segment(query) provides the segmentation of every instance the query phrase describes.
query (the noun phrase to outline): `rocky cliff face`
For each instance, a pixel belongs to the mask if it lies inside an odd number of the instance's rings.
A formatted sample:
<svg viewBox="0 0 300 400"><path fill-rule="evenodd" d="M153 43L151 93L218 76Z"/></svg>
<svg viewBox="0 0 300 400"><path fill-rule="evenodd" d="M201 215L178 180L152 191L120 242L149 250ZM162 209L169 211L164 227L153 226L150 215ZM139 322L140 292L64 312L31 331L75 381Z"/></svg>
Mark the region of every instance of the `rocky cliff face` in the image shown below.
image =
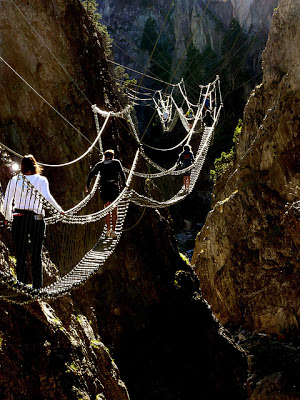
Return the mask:
<svg viewBox="0 0 300 400"><path fill-rule="evenodd" d="M88 99L104 107L105 101L103 94L104 88L112 92L101 36L96 34L79 1L55 1L48 5L38 1L27 3L0 2L0 54L3 59L0 63L1 98L0 103L0 140L21 154L33 153L39 161L52 164L70 161L85 151L91 144L87 141L96 134ZM1 354L0 379L0 399L50 398L73 399L83 398L128 399L128 393L116 367L99 336L95 317L86 318L74 304L69 296L51 304L41 302L26 306L13 305L1 300L0 350ZM49 179L52 192L63 207L67 208L79 200L89 167L86 160L69 168L52 170L46 169L45 174ZM13 271L14 267L7 250L1 241L1 270ZM1 180L4 189L8 180L10 171L1 163ZM1 231L1 239L10 245L10 235L5 231ZM47 101L76 127L71 126L48 105ZM112 94L106 105L111 102L118 107L116 100ZM28 85L11 70L13 69L21 75ZM35 89L46 101L36 94ZM87 139L80 135L79 130Z"/></svg>
<svg viewBox="0 0 300 400"><path fill-rule="evenodd" d="M266 49L263 54L263 66L264 76L263 83L253 91L245 108L243 128L236 148L237 156L235 166L219 180L215 188L213 209L208 216L205 226L197 238L192 262L196 267L204 296L212 306L215 313L223 323L233 322L250 330L281 334L294 330L299 331L300 304L299 299L299 208L296 203L299 193L299 104L300 86L299 75L300 69L299 58L299 2L291 0L281 0L274 17Z"/></svg>
<svg viewBox="0 0 300 400"><path fill-rule="evenodd" d="M252 89L261 79L261 54L266 42L273 11L279 0L274 0L262 3L258 1L250 0L203 1L201 0L151 1L125 2L121 0L104 0L99 3L99 10L114 40L113 49L116 61L135 70L142 72L147 64L147 74L155 76L166 82L170 80L175 84L183 77L190 100L196 102L198 98L198 84L206 83L215 79L216 74L220 75L222 93L225 99L220 123L217 128L215 140L204 168L207 172L202 174L192 196L178 206L172 208L172 215L178 226L182 227L185 219L192 221L196 227L196 217L203 217L197 221L203 223L210 207L211 183L209 173L215 158L220 156L222 151L227 151L232 145L232 136L239 119L242 115L245 103ZM157 147L156 139L165 140L166 135L159 132L160 124L156 122L156 126L150 126L144 138ZM136 107L142 130L147 126L153 112L152 107ZM142 86L158 89L165 89L165 85L147 77L143 77ZM182 125L178 122L171 137L182 134ZM131 78L141 79L141 75L130 70L126 70ZM190 210L201 210L195 217ZM154 52L154 46L160 33L160 37ZM151 54L151 63L147 63Z"/></svg>
<svg viewBox="0 0 300 400"><path fill-rule="evenodd" d="M117 249L103 270L70 296L48 303L41 302L25 306L8 304L1 299L0 355L0 397L4 399L40 398L47 399L127 399L128 394L115 365L102 342L111 349L132 399L190 399L196 394L205 398L216 399L223 395L239 400L246 398L244 383L246 378L246 364L244 352L233 343L228 334L213 316L206 302L201 298L198 281L190 266L183 262L179 256L167 212L151 210L145 212L130 206L126 229ZM20 11L10 2L1 2L0 19L1 39L0 56L30 84L31 88L16 76L8 65L1 61L0 66L2 92L0 114L1 118L0 135L2 141L20 153L33 152L38 160L52 164L70 160L81 154L90 144L59 116L32 89L37 91L89 139L95 137L94 123L89 101L103 108L117 110L121 108L115 94L104 52L101 35L97 34L78 0L44 2L39 0L34 0L25 4L16 2ZM45 169L52 192L63 207L67 208L80 200L88 168L87 160L63 170ZM114 147L126 167L133 160L134 148L128 131L118 122L112 121L102 138L106 147ZM13 266L7 249L1 244L1 269L9 271ZM7 235L1 232L1 240L10 245ZM63 70L53 55L65 66ZM35 32L46 42L41 43Z"/></svg>
<svg viewBox="0 0 300 400"><path fill-rule="evenodd" d="M99 9L116 43L114 50L117 60L122 64L134 67L141 71L141 65L145 65L149 55L142 48L143 35L151 36L153 46L162 26L166 22L160 41L169 44L164 49L165 54L172 54L173 71L177 66L178 61L186 59L186 48L191 38L195 47L202 53L208 45L220 56L222 41L233 18L239 22L244 33L251 34L257 43L251 46L250 57L260 58L260 54L264 46L269 29L272 13L279 0L274 0L261 4L260 0L252 0L242 1L237 0L215 1L209 3L199 0L176 0L171 7L169 1L143 2L126 3L122 0L106 0L99 4ZM146 23L153 20L156 31L155 36ZM179 72L185 66L183 62Z"/></svg>
<svg viewBox="0 0 300 400"><path fill-rule="evenodd" d="M299 1L281 0L274 16L266 49L263 54L263 83L253 91L245 108L242 131L237 144L235 165L220 178L215 188L213 209L208 215L205 225L197 238L192 261L196 268L203 294L222 323L240 330L238 336L242 346L252 353L250 367L249 392L252 400L263 400L284 398L293 400L299 398L299 351L300 309L299 274L300 270L299 253L299 121L300 104ZM259 333L258 339L247 339L247 331Z"/></svg>
<svg viewBox="0 0 300 400"><path fill-rule="evenodd" d="M73 160L83 153L90 145L90 139L95 136L95 124L90 106L95 103L103 107L119 107L113 95L104 97L105 90L113 94L112 84L108 77L108 68L105 58L101 35L93 32L90 21L83 15L81 2L77 1L69 2L55 1L48 7L42 3L24 4L1 2L0 26L1 32L0 55L7 63L1 61L0 68L1 80L0 137L4 143L20 154L33 153L40 162L51 164L57 164ZM89 169L88 164L85 160L70 167L47 170L51 186L52 182L64 182L64 185L56 185L55 192L59 195L62 205L67 208L75 198L83 198L81 185L72 185L74 181L83 182ZM110 141L116 129L111 122L104 134ZM19 73L23 80L14 73L12 69ZM61 115L67 119L70 123L63 119Z"/></svg>
<svg viewBox="0 0 300 400"><path fill-rule="evenodd" d="M1 300L1 313L0 352L1 356L0 377L0 393L1 399L52 399L56 398L63 399L98 399L125 400L129 399L125 384L121 381L119 371L97 333L91 326L92 322L87 320L74 305L70 298L51 304L42 302L29 306L8 305Z"/></svg>

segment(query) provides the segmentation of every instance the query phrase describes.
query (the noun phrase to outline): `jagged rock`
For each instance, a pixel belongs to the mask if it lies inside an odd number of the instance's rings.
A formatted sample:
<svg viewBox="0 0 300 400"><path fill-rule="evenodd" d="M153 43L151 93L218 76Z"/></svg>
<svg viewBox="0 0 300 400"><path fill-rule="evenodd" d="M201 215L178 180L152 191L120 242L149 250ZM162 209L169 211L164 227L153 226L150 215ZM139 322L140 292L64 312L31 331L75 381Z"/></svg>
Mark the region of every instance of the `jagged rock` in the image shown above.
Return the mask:
<svg viewBox="0 0 300 400"><path fill-rule="evenodd" d="M138 1L130 3L119 0L106 0L99 4L99 9L117 45L114 49L118 62L124 65L134 67L140 71L140 65L146 65L148 58L147 54L141 45L147 21L153 21L158 34L165 21L166 25L159 43L165 43L168 47L168 56L172 54L172 64L175 70L179 61L186 58L186 47L192 36L192 42L201 53L208 45L218 54L220 54L222 40L233 17L237 20L246 32L254 35L259 51L254 46L251 50L252 58L260 58L261 50L269 29L273 9L277 6L278 0L273 0L263 4L258 0L246 0L241 3L235 0L224 1L218 0L209 4L196 0L176 0L171 7L169 1L152 2ZM156 38L152 39L153 32L149 29L146 33L154 43ZM129 44L131 49L130 54L126 50Z"/></svg>
<svg viewBox="0 0 300 400"><path fill-rule="evenodd" d="M249 365L249 371L247 384L249 391L249 399L254 400L284 399L289 400L299 399L300 381L300 350L299 343L296 336L292 337L291 331L289 337L282 335L253 334L242 329L237 335L239 344L244 348L248 355ZM295 343L290 343L291 339Z"/></svg>
<svg viewBox="0 0 300 400"><path fill-rule="evenodd" d="M240 348L236 348L230 337L214 318L207 304L200 297L197 278L188 265L179 259L175 241L166 216L153 210L147 210L142 222L123 236L113 256L108 262L104 271L88 281L85 287L74 293L77 302L80 301L84 314L88 315L91 304L99 320L99 330L104 341L111 350L124 379L130 395L132 399L142 399L178 398L189 399L196 393L201 396L217 399L220 393L229 393L231 398L241 399L246 397L243 385L245 377L246 359ZM129 218L129 227L136 221ZM241 366L239 373L235 367L236 363ZM211 371L208 377L207 370Z"/></svg>
<svg viewBox="0 0 300 400"><path fill-rule="evenodd" d="M275 13L266 49L263 55L263 65L264 77L263 82L252 94L245 109L243 129L236 148L237 158L234 167L223 176L217 183L214 194L214 205L201 232L198 236L192 262L196 267L204 297L212 306L214 312L223 323L232 322L252 330L274 333L296 329L299 333L300 300L299 283L299 211L296 204L299 194L299 116L300 107L299 54L299 2L294 0L281 0Z"/></svg>
<svg viewBox="0 0 300 400"><path fill-rule="evenodd" d="M80 312L76 311L70 297L52 304L41 302L29 306L9 305L2 300L0 315L1 319L0 348L1 359L0 370L0 399L74 399L83 398L87 400L102 395L106 400L113 399L125 400L129 399L125 384L121 381L118 369L101 340L88 321Z"/></svg>
<svg viewBox="0 0 300 400"><path fill-rule="evenodd" d="M128 396L117 369L100 340L97 329L105 344L111 348L132 399L179 398L189 400L195 393L213 400L227 394L233 400L245 399L246 363L245 355L214 317L206 302L200 296L197 279L190 266L182 261L178 253L167 211L148 210L144 212L131 206L125 229L117 249L103 269L72 295L76 308L68 296L51 303L36 303L30 306L10 305L1 300L1 322L2 352L0 372L2 398L80 398L124 399ZM27 22L11 3L1 2L0 27L5 39L1 43L1 55L44 97L75 124L90 139L95 137L94 123L89 103L77 87L94 103L105 109L119 110L121 106L114 93L100 34L96 33L78 0L57 0L47 4L39 0L33 0L22 5L22 12L28 17ZM0 138L20 153L33 152L39 161L56 163L69 160L82 153L89 145L68 126L21 81L2 63L0 67L1 79L6 76L2 96ZM52 192L65 209L80 200L88 169L87 160L64 170L46 170ZM135 148L126 129L118 127L119 122L113 122L102 138L106 145L117 149L124 163L131 164ZM39 41L28 22L32 24L51 50L64 64L70 75L65 73L44 44ZM70 245L72 252L77 253L81 249L79 240L78 246Z"/></svg>
<svg viewBox="0 0 300 400"><path fill-rule="evenodd" d="M280 373L273 374L275 375L265 377L265 378L260 381L255 390L251 396L250 400L268 400L272 397L272 400L298 400L300 396L292 391L289 393L282 393L282 377Z"/></svg>
<svg viewBox="0 0 300 400"><path fill-rule="evenodd" d="M18 77L4 61L0 60L0 75L5 87L2 93L0 113L0 139L9 147L20 154L33 153L39 162L51 164L59 164L73 160L82 154L88 148L96 135L96 130L91 105L96 103L101 108L120 107L113 93L113 83L109 78L108 65L105 55L102 36L96 32L86 15L79 0L62 1L56 0L49 5L38 1L16 5L6 2L0 3L0 26L1 34L0 55L28 84ZM89 171L89 165L86 159L66 168L45 168L45 174L49 179L50 187L65 208L69 208L76 197L77 201L82 199L86 177ZM113 121L104 133L109 143L113 143L112 135L119 136ZM104 91L111 93L110 103L105 105ZM52 106L75 127L70 125L50 107ZM92 163L97 155L94 152ZM34 89L43 97L36 95ZM49 106L42 98L48 102Z"/></svg>

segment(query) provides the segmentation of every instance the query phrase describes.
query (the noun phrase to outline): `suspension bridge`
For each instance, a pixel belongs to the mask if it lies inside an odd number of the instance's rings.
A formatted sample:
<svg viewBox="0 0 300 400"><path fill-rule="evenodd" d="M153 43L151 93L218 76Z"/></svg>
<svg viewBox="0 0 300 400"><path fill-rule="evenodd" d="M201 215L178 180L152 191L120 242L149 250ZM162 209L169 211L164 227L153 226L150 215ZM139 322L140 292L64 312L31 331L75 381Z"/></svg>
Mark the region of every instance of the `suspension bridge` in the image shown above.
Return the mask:
<svg viewBox="0 0 300 400"><path fill-rule="evenodd" d="M219 77L207 85L199 85L195 91L197 100L190 101L183 79L177 84L171 84L196 31L192 35L168 83L153 77L149 77L167 85L165 90L149 90L141 92L143 78L148 76L146 72L172 6L171 4L160 32L139 84L134 88L127 86L126 93L129 105L119 112L102 110L91 102L31 23L23 11L11 0L12 5L32 30L38 40L49 52L90 105L94 114L97 136L92 143L87 139L91 145L81 156L67 163L55 164L47 164L38 160L40 165L51 168L68 166L74 164L88 156L94 148L103 156L102 134L111 117L123 119L129 125L130 131L137 143L137 149L130 168L124 168L127 175L126 185L115 201L105 208L99 210L95 205L101 176L97 176L90 192L82 201L63 213L54 208L30 182L25 175L15 173L16 179L21 181L25 197L38 203L48 213L44 220L48 231L42 253L43 269L51 268L56 271L53 282L40 289L35 289L29 284L17 281L12 272L0 270L0 297L11 302L24 304L37 300L52 299L65 294L84 283L88 278L103 268L106 261L115 250L123 232L127 230L123 228L130 203L143 208L163 208L171 206L185 199L193 190L202 168L223 106ZM186 133L183 138L170 148L155 147L143 140L144 135L140 136L133 121L132 109L137 105L150 105L154 110L161 124L162 130L169 135L180 121ZM155 198L149 190L139 191L133 181L139 179L145 183L155 179L190 174L190 184L187 191L182 186L168 199ZM177 160L169 167L163 167L147 155L147 149L164 153L179 150L184 145L190 144L192 137L195 144L193 164L185 168L178 168ZM46 104L83 137L85 136L64 116L57 110L8 63L1 55L0 60L8 68ZM119 208L116 230L116 237L107 237L104 219L115 207ZM0 156L6 165L12 163L9 154L22 159L22 155L0 142ZM3 195L0 195L0 212L4 217L6 213ZM208 109L211 116L211 124L204 123L204 116ZM83 213L91 206L98 211ZM147 167L147 171L137 169L141 164ZM208 7L208 3L198 23L198 27ZM105 120L100 127L99 115ZM82 254L74 251L78 246ZM145 131L151 124L151 118Z"/></svg>
<svg viewBox="0 0 300 400"><path fill-rule="evenodd" d="M48 227L59 225L61 230L63 226L85 226L88 233L90 226L104 219L114 208L118 206L118 217L116 229L116 238L106 238L106 225L91 248L85 249L82 257L70 270L63 274L63 268L58 267L61 272L54 282L40 289L35 289L30 285L17 281L11 273L0 271L0 298L16 303L27 303L37 300L44 300L56 298L83 284L86 280L98 271L102 269L106 261L115 250L122 234L124 223L130 202L140 207L163 208L171 206L185 199L193 190L200 173L219 118L222 107L222 100L218 75L213 83L200 87L198 105L191 104L186 95L182 80L178 85L182 97L180 106L172 94L155 93L152 98L164 131L167 126L163 116L168 111L168 130L180 118L187 133L182 140L170 148L157 148L144 143L140 137L131 116L133 103L123 110L115 113L102 110L95 105L92 105L97 133L95 140L87 150L79 157L71 162L53 165L39 162L42 166L53 167L63 167L74 163L87 156L97 144L102 155L103 149L101 136L108 121L111 117L123 118L129 123L132 133L137 143L137 149L130 169L124 168L127 175L126 185L116 200L107 207L92 213L85 214L81 213L87 205L95 196L100 179L98 175L91 191L82 201L63 213L57 211L27 179L25 175L20 174L16 175L25 182L23 189L27 191L26 195L41 203L43 208L48 210L48 216L44 219ZM163 177L183 175L191 171L190 185L187 191L182 187L169 199L159 200L139 192L131 186L132 180L134 176L144 179L154 179ZM168 169L162 167L146 155L145 146L163 152L170 151L190 142L195 133L200 133L201 138L195 152L194 163L187 168L178 169L177 161ZM158 172L149 172L137 171L138 160L142 158ZM205 126L202 121L208 98L209 100L209 107L212 117L212 126ZM45 247L43 251L43 263L53 263L52 256ZM2 153L9 152L20 157L23 157L1 142L0 147ZM186 117L186 111L192 107L194 111L192 117ZM99 114L105 119L101 127L98 118ZM1 203L1 213L5 214L2 196ZM138 101L135 94L133 101ZM64 258L54 264L59 264Z"/></svg>

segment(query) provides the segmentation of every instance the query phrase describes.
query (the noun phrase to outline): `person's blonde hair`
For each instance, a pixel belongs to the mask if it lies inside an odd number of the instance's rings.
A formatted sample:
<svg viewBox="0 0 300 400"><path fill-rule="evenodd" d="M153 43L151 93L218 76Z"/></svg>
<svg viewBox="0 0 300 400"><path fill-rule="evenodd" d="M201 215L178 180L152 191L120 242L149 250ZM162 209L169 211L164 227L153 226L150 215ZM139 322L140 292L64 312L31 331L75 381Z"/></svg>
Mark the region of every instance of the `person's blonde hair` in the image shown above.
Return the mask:
<svg viewBox="0 0 300 400"><path fill-rule="evenodd" d="M32 154L28 154L24 156L21 161L21 172L24 174L30 172L34 174L41 174L42 172L42 168L37 162Z"/></svg>

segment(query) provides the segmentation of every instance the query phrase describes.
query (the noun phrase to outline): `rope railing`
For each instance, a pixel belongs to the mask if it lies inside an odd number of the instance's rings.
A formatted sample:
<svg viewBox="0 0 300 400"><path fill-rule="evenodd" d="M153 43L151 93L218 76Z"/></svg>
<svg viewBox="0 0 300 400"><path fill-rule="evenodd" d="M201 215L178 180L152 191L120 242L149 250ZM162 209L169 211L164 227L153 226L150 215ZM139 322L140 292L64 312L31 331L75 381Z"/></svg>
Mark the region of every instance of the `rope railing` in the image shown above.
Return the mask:
<svg viewBox="0 0 300 400"><path fill-rule="evenodd" d="M163 152L175 150L177 148L183 145L183 143L184 143L189 140L190 137L192 136L193 132L191 129L188 134L177 144L169 148L158 148L145 143L143 143L143 145L149 148L157 151L161 151Z"/></svg>
<svg viewBox="0 0 300 400"><path fill-rule="evenodd" d="M106 114L106 118L102 126L101 131L98 124L97 130L97 134L98 133L96 138L92 144L81 156L76 159L66 163L58 164L51 164L41 163L39 162L40 165L47 167L62 167L71 165L79 161L92 151L98 141L99 142L101 143L101 136L104 130L111 115L110 111Z"/></svg>
<svg viewBox="0 0 300 400"><path fill-rule="evenodd" d="M31 286L15 280L12 276L4 272L0 271L0 297L10 302L26 304L38 300L47 300L56 298L83 284L86 280L99 271L109 257L114 251L120 239L129 204L129 197L123 199L119 206L118 218L116 228L117 238L110 239L106 238L106 231L105 227L96 244L92 249L88 251L75 267L69 272L55 282L39 290L31 288Z"/></svg>
<svg viewBox="0 0 300 400"><path fill-rule="evenodd" d="M219 90L219 98L220 104L217 109L217 93L214 85L215 106L213 108L213 122L212 127L205 127L201 139L193 165L176 171L177 163L168 169L163 168L146 155L131 116L131 106L127 106L124 110L116 113L103 111L93 104L92 108L94 113L97 132L97 137L86 152L79 158L81 159L89 153L98 141L101 153L102 145L101 136L110 116L126 118L131 126L132 132L139 146L137 150L130 170L124 168L128 174L125 187L116 199L108 207L93 213L85 215L78 215L79 211L94 197L99 183L99 175L96 179L92 189L88 196L72 208L63 213L59 211L41 195L39 191L21 174L22 178L31 192L30 196L38 199L51 215L44 220L48 226L58 222L69 225L75 224L84 225L95 223L109 214L114 208L118 207L118 216L116 230L116 238L107 238L105 226L97 242L70 271L50 285L38 290L34 289L27 285L17 281L9 274L0 271L0 296L12 302L21 303L31 302L37 299L49 299L57 297L84 283L87 279L102 267L115 248L120 239L126 214L130 203L145 207L158 208L171 206L184 199L193 189L203 166L210 143L213 137L214 128L218 120L222 106L222 98ZM132 189L128 190L134 175L144 178L150 178L184 174L191 170L190 188L186 191L181 188L174 196L167 200L159 201L141 194ZM168 149L154 148L155 150L166 151L172 150L191 140L197 123L201 116L204 105L204 100L198 107L192 127L181 143ZM156 173L144 173L135 171L140 154L148 164L160 171ZM98 115L105 117L105 122L100 130ZM169 96L164 104L164 108L172 104L173 97ZM206 94L210 92L210 84L205 86ZM175 107L174 115L180 116L180 111ZM47 166L57 166L59 165L41 164ZM3 148L9 151L8 147L3 145ZM68 165L71 163L60 164L60 166ZM70 162L75 163L77 159Z"/></svg>
<svg viewBox="0 0 300 400"><path fill-rule="evenodd" d="M77 213L89 203L89 202L94 196L99 186L100 180L100 175L98 174L93 185L92 189L84 199L72 208L66 211L65 213L69 215ZM55 223L56 219L54 216L53 217L49 217L45 219L47 225Z"/></svg>
<svg viewBox="0 0 300 400"><path fill-rule="evenodd" d="M127 196L129 196L128 191L129 193L129 188L137 163L139 155L139 150L137 150L132 166L126 181L126 185L117 198L107 207L94 213L89 214L85 215L74 215L69 213L69 211L66 211L65 214L56 214L50 219L45 219L47 224L53 223L58 220L64 223L71 224L85 224L101 220L107 215L115 208L116 208L121 201ZM51 208L51 204L48 206Z"/></svg>
<svg viewBox="0 0 300 400"><path fill-rule="evenodd" d="M208 149L211 141L213 137L214 128L219 118L220 113L222 106L220 106L215 120L212 127L206 127L203 134L202 139L197 152L194 163L189 167L184 170L192 170L191 175L189 189L187 192L182 189L180 189L178 193L174 196L168 200L164 201L159 201L142 195L133 190L131 200L134 204L145 207L159 208L163 208L168 207L175 204L184 199L187 195L191 193L198 178L205 160Z"/></svg>
<svg viewBox="0 0 300 400"><path fill-rule="evenodd" d="M50 164L39 162L37 163L40 165L46 167L63 167L71 165L79 161L85 157L86 157L86 155L90 153L99 141L104 130L110 117L111 113L109 111L106 115L106 118L100 130L99 124L97 130L98 132L97 136L94 141L91 145L82 155L75 159L69 162L58 164ZM23 158L24 157L20 154L11 149L7 146L0 142L0 145L8 151L19 158Z"/></svg>
<svg viewBox="0 0 300 400"><path fill-rule="evenodd" d="M168 200L163 202L160 202L150 198L147 198L135 192L132 193L132 202L139 205L147 206L147 204L151 207L166 207L175 204L180 201L190 193L193 189L197 179L200 173L211 141L213 137L214 129L218 121L222 107L220 104L215 120L212 127L206 127L203 134L202 139L197 152L194 163L190 166L182 170L173 172L172 175L178 175L187 171L192 170L190 184L188 192L184 192L182 188L175 196ZM138 203L141 202L141 204Z"/></svg>
<svg viewBox="0 0 300 400"><path fill-rule="evenodd" d="M105 117L109 114L113 117L121 117L121 118L125 116L131 111L132 107L131 105L126 106L124 109L118 112L115 112L102 110L98 107L96 105L92 105L92 109L94 113L97 113Z"/></svg>

